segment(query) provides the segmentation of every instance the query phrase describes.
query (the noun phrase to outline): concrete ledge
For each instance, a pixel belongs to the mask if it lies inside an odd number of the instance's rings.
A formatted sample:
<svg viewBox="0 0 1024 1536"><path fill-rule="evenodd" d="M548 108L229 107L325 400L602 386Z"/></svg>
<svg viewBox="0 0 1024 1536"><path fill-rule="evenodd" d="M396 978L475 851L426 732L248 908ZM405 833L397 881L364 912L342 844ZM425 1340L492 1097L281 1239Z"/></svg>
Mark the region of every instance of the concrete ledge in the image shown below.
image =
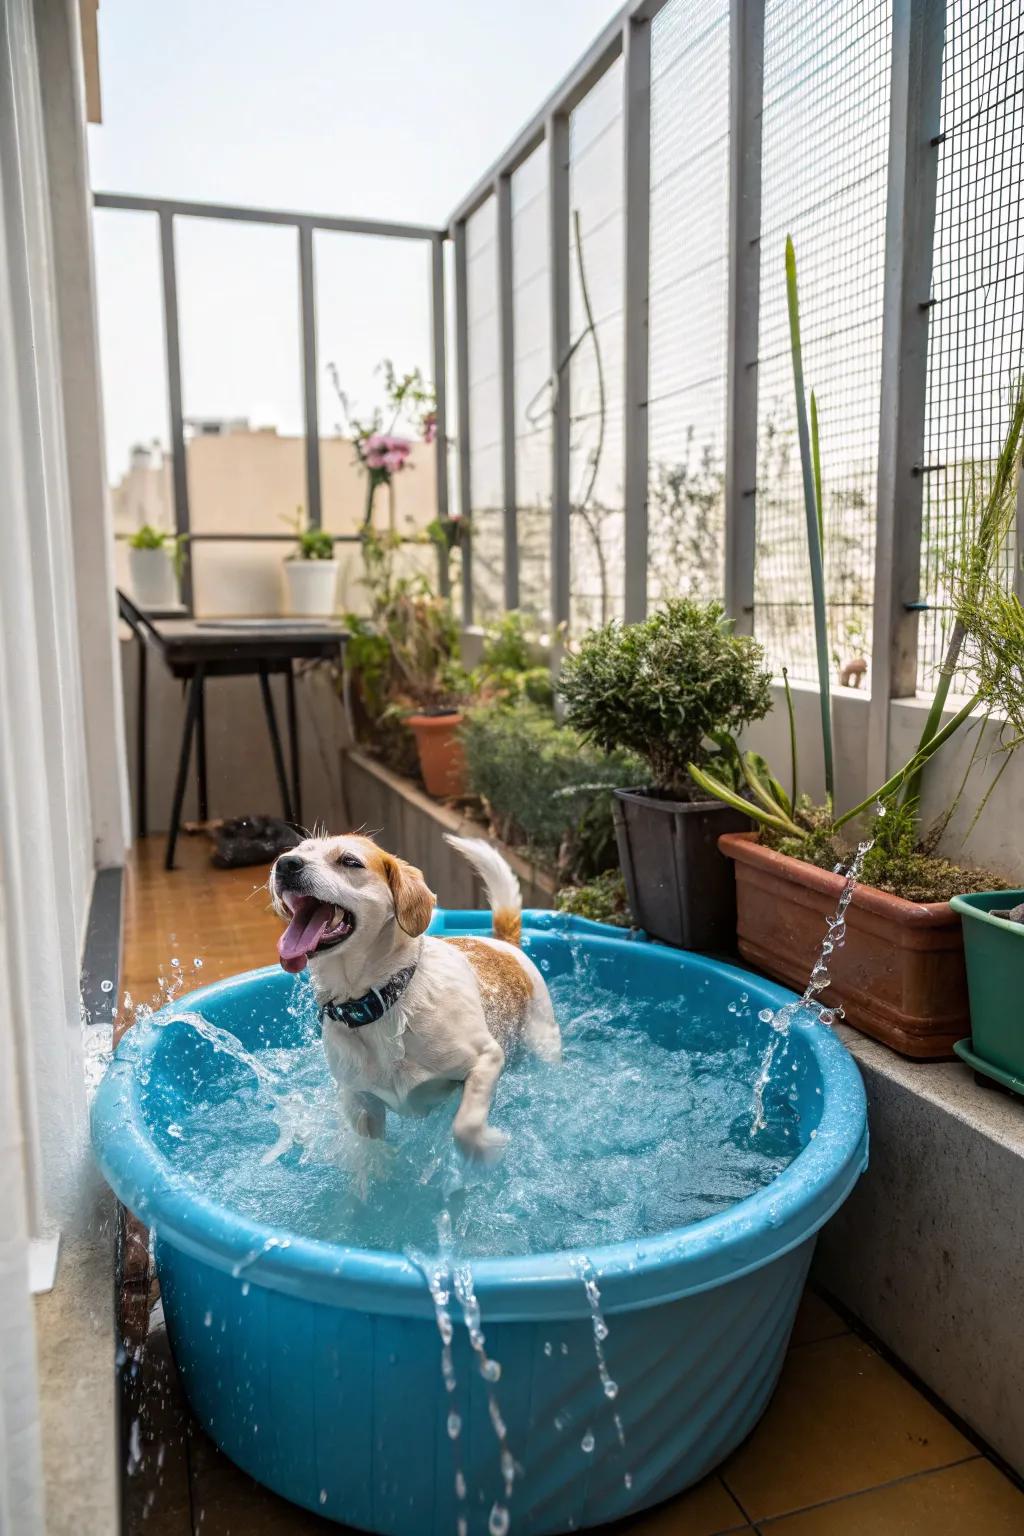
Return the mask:
<svg viewBox="0 0 1024 1536"><path fill-rule="evenodd" d="M814 1275L1016 1470L1024 1475L1024 1334L1021 1324L1024 1289L1024 1102L978 1086L962 1064L912 1064L844 1026L836 1030L859 1063L867 1089L871 1141L870 1168L845 1206L820 1235Z"/></svg>
<svg viewBox="0 0 1024 1536"><path fill-rule="evenodd" d="M433 800L410 781L394 773L363 752L351 748L343 754L342 774L348 824L377 835L383 846L422 868L440 906L458 909L486 906L480 883L464 860L442 840L445 832L472 837L487 836L483 823L449 806ZM509 848L499 845L519 878L525 907L551 908L557 883L552 876Z"/></svg>

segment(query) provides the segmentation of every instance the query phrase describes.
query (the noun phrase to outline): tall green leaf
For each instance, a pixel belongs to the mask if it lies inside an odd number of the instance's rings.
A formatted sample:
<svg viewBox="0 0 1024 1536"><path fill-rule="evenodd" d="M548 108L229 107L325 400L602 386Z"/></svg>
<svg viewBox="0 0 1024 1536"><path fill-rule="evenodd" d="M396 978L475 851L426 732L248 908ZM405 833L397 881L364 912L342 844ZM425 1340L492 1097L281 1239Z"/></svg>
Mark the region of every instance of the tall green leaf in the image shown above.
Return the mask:
<svg viewBox="0 0 1024 1536"><path fill-rule="evenodd" d="M812 595L820 700L826 793L831 803L834 796L834 767L831 711L830 670L823 559L823 521L820 504L820 457L817 451L817 433L815 429L815 446L812 451L804 384L795 252L791 236L786 239L786 278L799 443L810 561ZM814 407L815 428L817 424L817 411Z"/></svg>

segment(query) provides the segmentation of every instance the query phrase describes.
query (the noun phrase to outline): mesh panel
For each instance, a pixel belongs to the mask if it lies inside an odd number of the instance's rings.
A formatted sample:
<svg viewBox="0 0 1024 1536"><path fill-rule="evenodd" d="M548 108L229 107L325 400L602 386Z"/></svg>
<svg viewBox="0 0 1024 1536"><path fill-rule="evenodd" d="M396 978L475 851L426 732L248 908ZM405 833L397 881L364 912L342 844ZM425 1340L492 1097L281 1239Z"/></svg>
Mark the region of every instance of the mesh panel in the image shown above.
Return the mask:
<svg viewBox="0 0 1024 1536"><path fill-rule="evenodd" d="M495 198L491 197L466 221L468 335L469 433L473 554L474 615L476 622L487 622L503 609L503 508L499 326L497 275L497 226Z"/></svg>
<svg viewBox="0 0 1024 1536"><path fill-rule="evenodd" d="M946 567L956 556L961 515L970 475L982 491L990 477L1007 421L1009 396L1024 355L1024 250L1021 245L1021 174L1024 155L1024 15L1019 0L956 0L947 7L936 212L924 459L921 597L930 605L919 626L918 681L921 690L933 691L936 669L943 657L950 623L944 579ZM1012 546L1004 553L1004 578L1012 586L1015 552ZM954 692L964 680L954 676Z"/></svg>
<svg viewBox="0 0 1024 1536"><path fill-rule="evenodd" d="M798 265L805 381L816 392L820 422L830 649L841 663L869 652L872 607L887 162L891 26L890 5L876 0L830 0L810 7L768 0L765 29L755 624L773 666L788 665L792 677L814 681L816 670L806 527L796 429L784 265L785 236L793 234Z"/></svg>
<svg viewBox="0 0 1024 1536"><path fill-rule="evenodd" d="M570 363L571 439L570 463L571 531L571 625L578 632L622 613L623 584L623 418L624 408L623 313L624 213L623 65L619 58L570 116L570 209L579 219L582 258L594 329L581 344ZM588 326L573 220L570 230L570 335L574 342Z"/></svg>
<svg viewBox="0 0 1024 1536"><path fill-rule="evenodd" d="M649 480L649 599L652 605L670 596L693 595L706 599L721 596L724 564L724 455L728 274L729 106L729 0L670 0L652 24L650 241Z"/></svg>
<svg viewBox="0 0 1024 1536"><path fill-rule="evenodd" d="M543 143L513 175L511 185L513 262L514 371L516 488L520 584L520 609L543 629L550 625L550 538L552 471L552 434L548 382L551 370L550 279L547 145Z"/></svg>

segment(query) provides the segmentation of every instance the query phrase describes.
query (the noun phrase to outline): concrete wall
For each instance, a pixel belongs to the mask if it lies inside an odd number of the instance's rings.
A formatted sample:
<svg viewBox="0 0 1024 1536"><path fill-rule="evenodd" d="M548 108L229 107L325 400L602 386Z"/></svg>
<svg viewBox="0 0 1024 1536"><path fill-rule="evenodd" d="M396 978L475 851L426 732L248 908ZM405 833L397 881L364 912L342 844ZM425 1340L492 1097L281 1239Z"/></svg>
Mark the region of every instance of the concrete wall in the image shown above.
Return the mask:
<svg viewBox="0 0 1024 1536"><path fill-rule="evenodd" d="M842 1026L838 1031L858 1062L867 1088L871 1142L869 1169L847 1203L822 1232L815 1262L816 1278L854 1312L912 1370L1020 1472L1024 1475L1024 1373L1021 1369L1021 1297L1024 1292L1024 1118L1020 1102L977 1084L963 1065L911 1063Z"/></svg>
<svg viewBox="0 0 1024 1536"><path fill-rule="evenodd" d="M991 867L1008 879L1024 882L1024 752L1013 755L977 824L965 842L974 814L1006 757L999 749L999 725L985 726L980 751L955 816L939 846L941 852L961 863ZM837 808L844 809L860 802L876 785L867 783L868 696L852 689L836 689L833 696L833 721ZM981 727L962 729L931 761L923 778L922 815L926 826L934 822L958 794ZM825 797L817 687L795 684L793 690L798 739L800 787L817 799ZM788 724L783 689L775 687L773 713L748 731L744 744L764 754L787 789L790 781L790 750ZM929 700L896 700L890 706L889 773L893 773L914 753L929 706ZM962 701L955 701L947 720Z"/></svg>

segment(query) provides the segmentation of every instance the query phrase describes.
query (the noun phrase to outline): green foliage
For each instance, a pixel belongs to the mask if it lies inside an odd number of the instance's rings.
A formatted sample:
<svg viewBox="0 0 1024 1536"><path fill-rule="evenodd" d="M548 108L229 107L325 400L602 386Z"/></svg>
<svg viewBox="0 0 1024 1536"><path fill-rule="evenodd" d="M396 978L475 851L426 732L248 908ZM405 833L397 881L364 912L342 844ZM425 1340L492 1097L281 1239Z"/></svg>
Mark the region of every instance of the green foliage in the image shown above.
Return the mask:
<svg viewBox="0 0 1024 1536"><path fill-rule="evenodd" d="M749 722L763 717L771 707L770 674L764 667L762 647L750 637L734 635L721 603L702 604L688 599L674 599L640 624L623 625L615 621L584 636L577 653L566 659L558 685L566 703L566 720L588 740L609 753L623 748L648 761L655 787L683 799L696 798L695 786L687 771L690 764L707 767L722 750L722 743Z"/></svg>
<svg viewBox="0 0 1024 1536"><path fill-rule="evenodd" d="M334 542L332 536L326 530L309 528L302 531L299 536L297 555L299 559L323 561L334 559Z"/></svg>
<svg viewBox="0 0 1024 1536"><path fill-rule="evenodd" d="M556 894L555 903L558 910L593 920L627 928L633 926L633 918L629 908L625 882L620 870L606 871L582 885L563 886Z"/></svg>
<svg viewBox="0 0 1024 1536"><path fill-rule="evenodd" d="M536 663L537 652L528 630L526 617L515 610L506 613L487 629L480 665L471 673L470 679L473 693L481 702L502 701L512 704L524 698L535 704L550 709L554 701L554 688L548 667Z"/></svg>
<svg viewBox="0 0 1024 1536"><path fill-rule="evenodd" d="M861 883L914 902L947 901L952 895L1006 888L1006 882L990 870L964 868L927 850L919 841L917 802L898 803L894 797L886 804L884 813L873 816L867 835L874 840L862 863ZM805 800L796 813L805 830L802 836L794 839L769 832L762 834L768 847L828 870L849 862L851 850L843 844L825 807L813 806Z"/></svg>
<svg viewBox="0 0 1024 1536"><path fill-rule="evenodd" d="M586 878L616 863L610 788L636 783L640 768L637 760L620 751L608 756L587 745L573 729L558 726L549 712L522 699L515 703L491 703L470 710L462 727L469 787L483 799L499 838L527 850L541 862L558 867L567 878Z"/></svg>

